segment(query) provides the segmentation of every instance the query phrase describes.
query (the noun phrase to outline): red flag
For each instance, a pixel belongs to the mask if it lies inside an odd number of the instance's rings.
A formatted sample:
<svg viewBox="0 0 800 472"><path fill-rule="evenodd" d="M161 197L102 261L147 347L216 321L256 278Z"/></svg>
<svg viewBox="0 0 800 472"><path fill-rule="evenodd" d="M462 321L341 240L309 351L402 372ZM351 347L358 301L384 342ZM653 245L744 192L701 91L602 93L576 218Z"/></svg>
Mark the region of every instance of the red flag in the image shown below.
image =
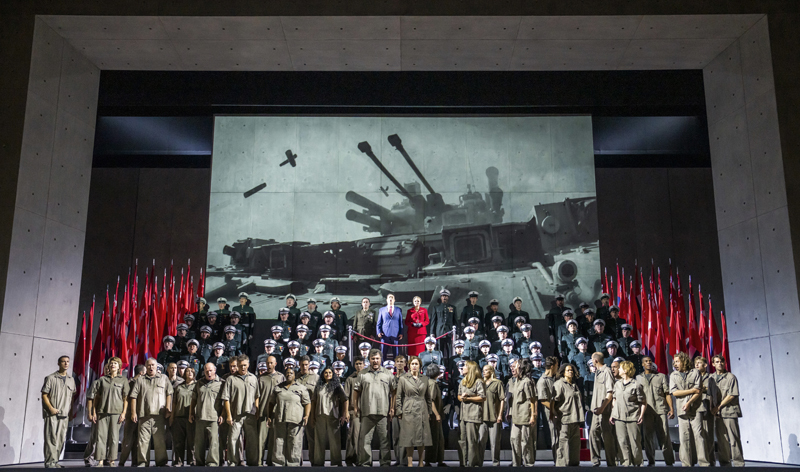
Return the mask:
<svg viewBox="0 0 800 472"><path fill-rule="evenodd" d="M722 337L722 355L725 359L726 363L726 371L730 370L729 348L726 318L723 311L721 313Z"/></svg>
<svg viewBox="0 0 800 472"><path fill-rule="evenodd" d="M705 312L703 304L703 299L701 287L698 283L699 316L698 321L698 333L700 340L700 355L705 356L707 355L708 339L707 324L705 316Z"/></svg>
<svg viewBox="0 0 800 472"><path fill-rule="evenodd" d="M692 283L690 275L689 280L689 332L687 348L689 357L693 357L697 354L702 353L702 342L700 336L696 309Z"/></svg>
<svg viewBox="0 0 800 472"><path fill-rule="evenodd" d="M102 375L103 371L102 370L106 354L106 334L108 331L108 310L109 306L108 289L107 290L106 300L104 309L101 315L99 326L92 351L90 362L90 368L93 372L93 377L98 378Z"/></svg>
<svg viewBox="0 0 800 472"><path fill-rule="evenodd" d="M205 272L202 267L200 270L200 278L198 292L198 296L200 297L204 297L205 287Z"/></svg>
<svg viewBox="0 0 800 472"><path fill-rule="evenodd" d="M608 279L607 268L604 268L604 277L602 281L602 292L605 293L609 293L609 286Z"/></svg>
<svg viewBox="0 0 800 472"><path fill-rule="evenodd" d="M674 284L671 265L670 264L669 275L669 298L670 334L669 338L670 354L674 356L683 349L683 338L684 336L681 330L680 319L682 315L680 310L678 297Z"/></svg>
<svg viewBox="0 0 800 472"><path fill-rule="evenodd" d="M663 332L664 341L666 342L669 337L669 326L667 316L669 312L667 307L668 299L664 297L664 294L662 289L660 267L657 272L658 274L657 286L658 290L658 315L659 321L658 326L659 332Z"/></svg>
<svg viewBox="0 0 800 472"><path fill-rule="evenodd" d="M624 292L624 269L621 277L619 264L617 261L616 265L617 279L617 284L615 293L610 294L615 298L615 303L619 308L623 303L622 299ZM624 316L625 312L620 309L620 316Z"/></svg>
<svg viewBox="0 0 800 472"><path fill-rule="evenodd" d="M636 293L635 289L636 285L634 277L632 277L629 286L629 291L626 302L627 306L627 312L628 316L627 321L632 326L632 330L631 334L632 338L642 340L641 333L641 313L639 310L639 306L636 301Z"/></svg>
<svg viewBox="0 0 800 472"><path fill-rule="evenodd" d="M78 379L78 395L73 399L77 405L85 405L85 386L87 361L87 356L86 347L87 343L86 338L86 326L87 322L86 313L84 310L83 314L81 330L74 357L73 366L73 373ZM73 420L77 415L77 408L72 408L73 416Z"/></svg>
<svg viewBox="0 0 800 472"><path fill-rule="evenodd" d="M708 325L708 329L707 358L710 363L712 358L716 354L722 353L722 344L711 304L711 297L709 294L708 301L709 307L708 314L709 318Z"/></svg>
<svg viewBox="0 0 800 472"><path fill-rule="evenodd" d="M658 329L657 335L655 341L655 345L653 353L654 357L654 361L656 365L663 366L666 370L667 362L667 341L666 334L663 329ZM665 315L657 312L657 317L660 319L665 317Z"/></svg>

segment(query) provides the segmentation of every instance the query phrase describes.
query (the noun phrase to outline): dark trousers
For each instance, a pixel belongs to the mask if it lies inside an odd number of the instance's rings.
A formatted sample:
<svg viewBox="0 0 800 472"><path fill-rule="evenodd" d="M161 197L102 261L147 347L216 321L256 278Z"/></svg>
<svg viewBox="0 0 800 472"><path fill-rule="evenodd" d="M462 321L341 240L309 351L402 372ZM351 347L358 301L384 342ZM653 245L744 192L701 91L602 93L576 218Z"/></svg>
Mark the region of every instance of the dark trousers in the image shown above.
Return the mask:
<svg viewBox="0 0 800 472"><path fill-rule="evenodd" d="M382 347L383 360L395 359L398 355L399 349L398 347L389 345L381 345ZM398 344L398 338L384 335L380 340L385 343L390 344Z"/></svg>

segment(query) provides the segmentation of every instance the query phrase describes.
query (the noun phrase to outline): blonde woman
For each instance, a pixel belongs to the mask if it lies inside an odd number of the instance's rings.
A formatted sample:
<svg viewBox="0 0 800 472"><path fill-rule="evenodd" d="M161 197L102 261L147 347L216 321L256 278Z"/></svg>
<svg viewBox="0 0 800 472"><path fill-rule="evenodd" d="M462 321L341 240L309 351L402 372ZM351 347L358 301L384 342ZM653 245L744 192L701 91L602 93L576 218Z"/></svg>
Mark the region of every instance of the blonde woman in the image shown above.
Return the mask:
<svg viewBox="0 0 800 472"><path fill-rule="evenodd" d="M173 438L173 467L178 467L194 464L193 450L195 429L194 424L189 422L190 409L195 392L196 383L195 380L195 370L188 368L183 373L183 382L178 385L172 398L173 402L172 410L173 412L169 420Z"/></svg>
<svg viewBox="0 0 800 472"><path fill-rule="evenodd" d="M112 357L108 362L105 370L106 374L93 383L87 397L87 410L89 414L89 419L96 425L95 450L95 457L98 463L98 467L107 466L114 467L117 459L120 424L125 420L128 404L128 396L130 388L128 381L120 375L122 360L117 357Z"/></svg>
<svg viewBox="0 0 800 472"><path fill-rule="evenodd" d="M483 410L483 422L481 426L479 438L480 446L480 451L485 451L487 440L490 444L492 461L494 466L500 466L500 453L501 445L500 441L502 425L502 412L504 411L505 399L505 390L502 381L496 378L495 368L488 364L483 367L483 380L485 385L486 397L486 401Z"/></svg>
<svg viewBox="0 0 800 472"><path fill-rule="evenodd" d="M612 410L610 422L614 426L622 458L622 465L639 467L643 463L641 428L646 407L646 399L642 385L635 381L635 365L629 361L625 361L620 364L619 372L622 379L614 384Z"/></svg>
<svg viewBox="0 0 800 472"><path fill-rule="evenodd" d="M486 392L477 363L473 361L467 361L465 365L465 375L459 385L458 392L458 399L461 403L461 410L459 424L461 434L459 444L462 465L472 467L482 466L484 451L480 449L479 432L480 426L483 421L483 404L486 400Z"/></svg>
<svg viewBox="0 0 800 472"><path fill-rule="evenodd" d="M407 311L405 322L407 329L407 344L413 345L408 347L408 356L419 356L420 353L425 350L423 343L427 336L427 327L430 321L429 315L426 308L421 307L422 299L418 296L413 297L413 307Z"/></svg>
<svg viewBox="0 0 800 472"><path fill-rule="evenodd" d="M395 408L400 424L400 435L398 441L399 446L405 448L409 468L413 466L413 449L417 448L419 459L418 466L424 466L425 456L425 448L433 445L429 413L429 410L438 422L442 420L433 399L434 393L428 378L421 374L421 360L415 356L409 358L409 372L397 379L396 401Z"/></svg>

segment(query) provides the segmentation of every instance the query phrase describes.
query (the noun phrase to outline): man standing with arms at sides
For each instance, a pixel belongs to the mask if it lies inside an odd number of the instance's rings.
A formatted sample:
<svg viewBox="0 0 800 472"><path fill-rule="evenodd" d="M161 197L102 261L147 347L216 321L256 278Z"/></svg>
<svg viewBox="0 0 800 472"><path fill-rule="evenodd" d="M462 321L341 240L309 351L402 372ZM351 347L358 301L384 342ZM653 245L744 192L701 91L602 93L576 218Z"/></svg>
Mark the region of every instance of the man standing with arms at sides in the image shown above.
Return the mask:
<svg viewBox="0 0 800 472"><path fill-rule="evenodd" d="M128 406L125 418L123 439L122 444L122 449L119 458L119 466L123 467L130 454L132 465L135 465L137 455L138 455L137 443L138 431L137 424L133 422L131 418L133 410L130 406L130 393L128 395ZM134 377L128 381L129 392L132 390L137 380L145 374L146 370L144 365L138 364L134 369Z"/></svg>
<svg viewBox="0 0 800 472"><path fill-rule="evenodd" d="M613 396L614 378L610 368L604 364L604 356L602 352L596 352L592 354L592 359L596 369L592 400L590 407L593 415L589 435L589 442L591 453L591 459L594 466L599 466L601 458L601 449L605 449L607 467L616 467L616 440L613 427L610 422Z"/></svg>
<svg viewBox="0 0 800 472"><path fill-rule="evenodd" d="M383 355L386 356L391 353L393 360L398 354L398 349L395 345L403 339L403 331L404 329L402 311L400 308L395 306L395 297L392 293L386 296L387 306L380 308L376 325L377 335L382 342L388 343L388 345L382 345Z"/></svg>
<svg viewBox="0 0 800 472"><path fill-rule="evenodd" d="M717 420L715 428L719 450L720 466L730 466L741 467L745 465L743 457L741 440L738 423L738 418L742 416L739 400L738 380L734 375L726 370L726 359L720 355L715 355L712 359L712 364L716 372L715 376L716 386L716 398L711 412Z"/></svg>
<svg viewBox="0 0 800 472"><path fill-rule="evenodd" d="M711 402L717 396L716 391L716 384L714 378L708 373L708 360L704 357L700 356L694 358L694 367L699 373L702 384L701 395L695 417L692 421L693 423L692 429L700 428L704 431L706 438L706 456L711 466L716 465L716 459L714 453L714 415L710 414L713 406Z"/></svg>
<svg viewBox="0 0 800 472"><path fill-rule="evenodd" d="M677 411L680 439L680 447L679 454L682 465L687 468L692 466L693 451L696 451L698 462L701 467L706 467L710 465L706 455L707 450L705 432L698 424L693 422L701 396L702 384L699 372L691 367L691 360L685 352L680 352L675 355L673 362L674 371L670 374L670 392L676 401L675 407Z"/></svg>
<svg viewBox="0 0 800 472"><path fill-rule="evenodd" d="M167 377L157 372L157 364L156 359L151 357L145 362L146 374L138 379L130 394L131 402L130 407L133 411L131 418L138 426L138 447L137 466L144 466L149 464L150 441L152 437L154 445L156 466L161 467L166 466L168 459L166 449L165 433L166 421L171 413L173 388Z"/></svg>
<svg viewBox="0 0 800 472"><path fill-rule="evenodd" d="M128 404L128 396L130 392L128 381L120 375L121 359L114 357L108 361L107 374L94 382L87 397L87 409L91 421L97 425L95 455L99 467L106 465L114 468L118 450L120 424L124 421Z"/></svg>
<svg viewBox="0 0 800 472"><path fill-rule="evenodd" d="M46 376L41 390L44 424L44 450L45 468L63 468L59 461L66 437L68 423L71 411L72 400L77 391L73 376L66 374L70 364L70 356L61 356L58 360L58 371Z"/></svg>
<svg viewBox="0 0 800 472"><path fill-rule="evenodd" d="M259 456L258 461L260 465L272 466L272 444L267 441L270 436L270 430L268 424L268 409L269 400L277 384L274 378L265 372L258 377L258 446ZM264 454L265 446L269 450L265 458Z"/></svg>
<svg viewBox="0 0 800 472"><path fill-rule="evenodd" d="M558 423L554 420L558 412L554 410L553 399L555 395L554 384L558 380L559 360L557 356L548 356L545 361L545 371L537 383L537 396L543 407L545 407L546 416L548 421L549 431L545 430L545 436L549 433L551 445L552 455L555 462L557 456L559 432Z"/></svg>
<svg viewBox="0 0 800 472"><path fill-rule="evenodd" d="M319 379L319 375L309 372L310 357L304 355L299 362L299 370L296 377L295 383L306 388L309 394L309 398L313 398L313 394ZM309 451L313 451L315 436L314 426L307 424L305 428ZM301 459L301 465L303 465L302 457Z"/></svg>
<svg viewBox="0 0 800 472"><path fill-rule="evenodd" d="M655 449L652 436L655 434L661 446L665 463L668 467L674 465L674 454L668 428L668 420L676 417L673 408L672 397L669 392L669 383L667 378L664 374L658 373L651 358L645 355L642 361L644 373L638 375L636 379L643 389L647 404L643 420L643 446L650 466L655 466Z"/></svg>
<svg viewBox="0 0 800 472"><path fill-rule="evenodd" d="M361 301L361 310L357 311L354 316L353 327L354 332L366 337L374 339L376 337L375 326L377 316L374 310L370 308L371 303L369 297L364 297ZM364 342L363 338L357 338L353 341Z"/></svg>
<svg viewBox="0 0 800 472"><path fill-rule="evenodd" d="M245 465L245 458L240 457L240 438L244 431L244 437L251 439L245 442L246 452L246 465L251 466L259 465L257 414L259 404L258 387L258 381L255 375L249 372L249 358L245 355L240 355L238 361L238 373L232 373L226 381L222 395L227 422L230 428L228 444L229 463L241 466Z"/></svg>
<svg viewBox="0 0 800 472"><path fill-rule="evenodd" d="M218 466L220 462L219 433L219 425L223 424L222 407L222 401L219 394L224 384L216 373L216 366L210 362L203 366L203 379L195 385L195 395L191 405L189 421L195 424L194 458L197 466Z"/></svg>
<svg viewBox="0 0 800 472"><path fill-rule="evenodd" d="M394 412L390 410L390 399L395 387L395 379L391 372L381 366L381 353L376 349L372 349L369 355L369 367L358 374L353 388L354 392L355 416L360 418L360 432L357 444L360 449L358 461L359 466L372 466L372 451L371 446L373 434L377 432L378 436L380 452L379 461L381 466L385 467L391 465L391 453L389 445L387 416L392 417Z"/></svg>
<svg viewBox="0 0 800 472"><path fill-rule="evenodd" d="M429 307L428 311L430 316L429 333L432 336L438 338L446 333L450 332L456 323L456 307L449 303L450 291L444 288L440 292L439 302ZM450 335L440 339L442 351L447 358L452 357L452 345Z"/></svg>
<svg viewBox="0 0 800 472"><path fill-rule="evenodd" d="M564 304L564 295L558 294L555 298L555 305L549 312L547 316L548 324L548 329L550 337L550 341L556 346L558 345L556 337L558 325L559 326L564 323L562 313L567 309Z"/></svg>
<svg viewBox="0 0 800 472"><path fill-rule="evenodd" d="M357 445L358 438L360 431L360 420L355 413L355 393L354 386L357 381L358 374L364 369L364 359L360 357L355 357L354 364L355 373L345 380L343 387L349 401L349 408L350 424L347 432L345 462L347 466L355 466L358 462L358 455L359 449Z"/></svg>

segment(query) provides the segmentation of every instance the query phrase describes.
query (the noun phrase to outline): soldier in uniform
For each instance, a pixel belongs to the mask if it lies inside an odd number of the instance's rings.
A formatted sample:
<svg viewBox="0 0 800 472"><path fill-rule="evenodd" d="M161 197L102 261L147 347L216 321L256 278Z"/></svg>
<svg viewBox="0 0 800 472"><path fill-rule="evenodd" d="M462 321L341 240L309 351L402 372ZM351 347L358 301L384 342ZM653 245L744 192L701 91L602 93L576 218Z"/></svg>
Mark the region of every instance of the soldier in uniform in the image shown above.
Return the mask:
<svg viewBox="0 0 800 472"><path fill-rule="evenodd" d="M334 317L333 324L327 323L331 326L336 330L338 335L337 339L341 342L341 338L344 334L348 323L348 318L345 312L341 308L341 302L338 297L333 297L330 301L331 312L333 313Z"/></svg>
<svg viewBox="0 0 800 472"><path fill-rule="evenodd" d="M293 338L292 331L292 326L289 319L291 313L290 312L289 308L285 307L279 308L278 319L273 325L273 327L278 326L282 329L281 333L280 342L285 345L289 340Z"/></svg>
<svg viewBox="0 0 800 472"><path fill-rule="evenodd" d="M496 299L492 299L489 304L486 308L486 312L483 319L484 329L485 334L486 333L487 337L491 336L492 328L496 329L498 325L495 324L495 317L499 317L499 323L502 324L505 319L503 313L499 312L499 301ZM490 339L490 341L494 341L494 339Z"/></svg>
<svg viewBox="0 0 800 472"><path fill-rule="evenodd" d="M359 353L362 359L365 359L365 365L366 363L369 355L369 351L372 349L372 345L368 342L361 342L358 347Z"/></svg>
<svg viewBox="0 0 800 472"><path fill-rule="evenodd" d="M206 322L203 327L211 328L210 339L217 343L221 338L221 334L220 332L222 327L219 322L217 313L214 310L205 314Z"/></svg>
<svg viewBox="0 0 800 472"><path fill-rule="evenodd" d="M239 346L243 349L247 343L246 342L246 337L242 325L240 324L241 316L238 312L234 312L229 315L229 320L230 324L227 326L231 326L236 329L236 334L234 338L237 342Z"/></svg>
<svg viewBox="0 0 800 472"><path fill-rule="evenodd" d="M578 331L578 323L574 320L571 319L566 322L564 333L563 330L559 338L559 353L563 363L570 362L572 357L577 353L577 339L580 338ZM559 326L560 331L563 326Z"/></svg>
<svg viewBox="0 0 800 472"><path fill-rule="evenodd" d="M273 376L268 374L267 362L258 365L259 374L258 379L258 454L258 463L264 465L271 466L273 449L272 442L267 440L273 436L272 435L268 426L268 410L269 400L275 388L278 384ZM268 450L268 454L264 455L265 446Z"/></svg>
<svg viewBox="0 0 800 472"><path fill-rule="evenodd" d="M596 319L593 323L594 332L589 337L589 349L592 353L599 352L608 357L608 353L606 349L606 344L613 339L610 336L604 332L605 326L605 322L601 319Z"/></svg>
<svg viewBox="0 0 800 472"><path fill-rule="evenodd" d="M485 357L491 353L491 342L484 339L478 343L479 353L476 362L478 362L480 368L482 369L485 364Z"/></svg>
<svg viewBox="0 0 800 472"><path fill-rule="evenodd" d="M223 297L220 297L217 299L218 309L214 310L217 314L219 323L224 326L230 324L230 314L231 316L230 306L227 301L227 299Z"/></svg>
<svg viewBox="0 0 800 472"><path fill-rule="evenodd" d="M475 339L475 329L470 326L464 328L465 341L464 339L464 351L463 355L467 360L476 361L479 357L480 352L478 344L478 340Z"/></svg>
<svg viewBox="0 0 800 472"><path fill-rule="evenodd" d="M377 320L377 314L374 309L370 308L371 303L369 297L364 297L361 301L361 310L357 311L353 319L353 331L365 337L374 339L377 335L375 331L375 324Z"/></svg>
<svg viewBox="0 0 800 472"><path fill-rule="evenodd" d="M245 465L245 458L240 456L240 438L243 432L245 437L254 439L258 437L258 426L257 413L259 397L258 392L258 381L255 375L249 372L249 358L245 355L238 357L238 372L230 375L227 379L221 395L227 422L229 426L228 455L229 462L234 465ZM246 466L257 466L259 456L258 441L245 441L246 459Z"/></svg>
<svg viewBox="0 0 800 472"><path fill-rule="evenodd" d="M518 355L514 353L514 343L512 339L507 339L501 342L502 351L497 354L498 358L498 373L500 374L500 378L505 384L512 375L510 363L514 360L519 359Z"/></svg>
<svg viewBox="0 0 800 472"><path fill-rule="evenodd" d="M264 342L264 353L260 354L257 358L257 365L263 362L267 362L267 358L272 355L279 356L275 351L275 344L274 340L270 339L266 339Z"/></svg>
<svg viewBox="0 0 800 472"><path fill-rule="evenodd" d="M497 331L504 321L503 315L498 314L493 316L490 320L490 323L486 325L489 327L486 333L486 339L492 343L498 340L499 338Z"/></svg>
<svg viewBox="0 0 800 472"><path fill-rule="evenodd" d="M313 298L309 298L307 301L307 311L310 315L310 319L309 324L314 327L312 329L314 332L322 323L322 315L317 309L317 301Z"/></svg>
<svg viewBox="0 0 800 472"><path fill-rule="evenodd" d="M609 302L610 304L610 295L607 293L602 293L600 297L600 306L598 307L596 312L599 319L602 319L608 322L611 317ZM608 333L613 335L613 330ZM619 311L617 309L617 314Z"/></svg>
<svg viewBox="0 0 800 472"><path fill-rule="evenodd" d="M201 376L201 370L205 363L205 358L198 353L200 342L195 339L190 339L187 343L187 353L180 357L180 361L184 361L188 363L188 366L194 370L197 377Z"/></svg>
<svg viewBox="0 0 800 472"><path fill-rule="evenodd" d="M253 334L253 330L255 326L256 314L251 306L251 302L247 293L241 292L239 295L239 305L236 306L231 310L240 313L242 329L245 337L244 341L246 345L249 345L252 340Z"/></svg>
<svg viewBox="0 0 800 472"><path fill-rule="evenodd" d="M146 374L138 379L130 394L132 413L131 420L138 425L138 449L137 466L146 466L149 462L150 441L153 440L156 466L161 467L166 466L168 459L166 450L165 433L166 425L165 420L169 418L171 411L173 388L167 377L157 372L156 359L150 358L145 362Z"/></svg>
<svg viewBox="0 0 800 472"><path fill-rule="evenodd" d="M200 335L198 350L199 355L204 359L208 359L213 353L213 345L216 341L211 338L212 332L212 328L208 326L202 326L200 329ZM187 344L187 350L188 348L188 342Z"/></svg>
<svg viewBox="0 0 800 472"><path fill-rule="evenodd" d="M328 363L324 366L329 366L332 361L335 357L335 350L339 344L337 340L331 337L332 329L329 325L322 325L319 330L319 339L323 340L324 344L323 355L327 357Z"/></svg>
<svg viewBox="0 0 800 472"><path fill-rule="evenodd" d="M522 325L517 322L518 317L523 317L523 324L530 323L530 317L528 313L522 310L522 306L523 300L519 297L514 297L510 306L509 304L509 313L507 318L509 327L511 328L511 334L513 335L520 331L518 327ZM515 323L511 323L513 319Z"/></svg>
<svg viewBox="0 0 800 472"><path fill-rule="evenodd" d="M617 358L618 344L615 340L611 340L606 343L606 351L608 354L604 361L604 362L609 368L612 362Z"/></svg>
<svg viewBox="0 0 800 472"><path fill-rule="evenodd" d="M560 347L561 340L564 336L570 332L567 326L570 320L574 320L574 315L573 311L569 309L565 309L562 313L563 323L559 325L556 329L556 337L557 347L561 348ZM577 321L576 323L576 329L578 326Z"/></svg>
<svg viewBox="0 0 800 472"><path fill-rule="evenodd" d="M456 324L455 306L449 303L450 291L443 288L440 292L439 302L429 307L428 311L430 316L429 334L437 338L451 331L452 327ZM442 352L449 358L451 355L451 342L448 336L440 339Z"/></svg>
<svg viewBox="0 0 800 472"><path fill-rule="evenodd" d="M580 337L574 341L578 351L572 355L568 361L573 363L578 367L580 376L585 379L589 372L588 365L587 363L591 360L591 355L587 351L588 340L584 337Z"/></svg>
<svg viewBox="0 0 800 472"><path fill-rule="evenodd" d="M616 464L616 441L612 425L609 421L612 409L614 379L611 370L604 362L604 356L602 352L594 352L591 357L596 368L594 387L590 406L592 413L592 421L589 433L589 442L591 453L591 459L594 466L599 466L601 459L601 450L605 449L606 465L613 468Z"/></svg>
<svg viewBox="0 0 800 472"><path fill-rule="evenodd" d="M188 314L188 313L184 315L184 323L187 327L187 331L186 335L187 339L195 339L197 338L196 334L195 317L193 314Z"/></svg>
<svg viewBox="0 0 800 472"><path fill-rule="evenodd" d="M584 421L583 401L580 389L577 384L577 370L573 364L565 364L560 368L559 375L560 379L553 384L553 395L551 401L555 411L558 411L559 432L558 447L556 466L578 466L580 462L580 439L579 430Z"/></svg>
<svg viewBox="0 0 800 472"><path fill-rule="evenodd" d="M311 337L311 331L308 326L303 324L299 324L295 329L295 340L300 343L302 347L300 351L304 351L307 353L310 349L308 348L312 347L311 343L313 340Z"/></svg>
<svg viewBox="0 0 800 472"><path fill-rule="evenodd" d="M707 458L706 434L699 423L693 421L701 399L702 391L702 381L699 372L691 367L691 360L685 352L679 352L674 356L673 363L674 370L670 376L670 392L675 399L678 418L680 441L680 447L679 454L681 462L684 467L691 467L693 463L693 455L696 454L700 467L707 467L711 464Z"/></svg>
<svg viewBox="0 0 800 472"><path fill-rule="evenodd" d="M486 339L485 333L482 327L482 321L477 317L473 317L468 320L468 326L473 328L475 331L475 340L479 342L480 341Z"/></svg>
<svg viewBox="0 0 800 472"><path fill-rule="evenodd" d="M158 354L156 359L159 364L166 365L173 362L177 362L180 357L180 352L174 350L175 342L175 338L168 335L163 337L162 342L162 350Z"/></svg>
<svg viewBox="0 0 800 472"><path fill-rule="evenodd" d="M424 372L428 365L432 364L436 364L443 367L444 361L444 356L442 352L436 349L437 341L433 336L427 336L424 342L426 350L419 354L422 364L422 369Z"/></svg>
<svg viewBox="0 0 800 472"><path fill-rule="evenodd" d="M303 346L297 341L293 340L288 342L287 348L284 352L282 357L283 359L292 358L298 361L302 356L307 355L307 351L302 353Z"/></svg>
<svg viewBox="0 0 800 472"><path fill-rule="evenodd" d="M222 409L222 402L219 394L223 383L216 373L216 366L210 362L203 366L203 379L196 383L190 411L189 422L195 425L194 451L195 466L218 466L220 462L219 451L219 425L223 422Z"/></svg>
<svg viewBox="0 0 800 472"><path fill-rule="evenodd" d="M208 306L205 298L201 297L196 297L195 302L198 308L197 311L192 314L195 318L201 325L206 323L207 315L208 311Z"/></svg>
<svg viewBox="0 0 800 472"><path fill-rule="evenodd" d="M497 354L490 353L484 358L480 360L479 366L482 370L486 365L490 365L495 370L495 374L497 377L498 369L498 358Z"/></svg>
<svg viewBox="0 0 800 472"><path fill-rule="evenodd" d="M529 357L532 365L531 374L531 378L536 384L544 373L543 363L544 361L542 354L533 354Z"/></svg>
<svg viewBox="0 0 800 472"><path fill-rule="evenodd" d="M298 316L299 323L295 329L295 337L299 339L300 337L299 332L302 326L306 333L305 339L309 340L313 340L316 336L316 332L317 326L314 324L310 313L305 311Z"/></svg>
<svg viewBox="0 0 800 472"><path fill-rule="evenodd" d="M631 337L632 325L625 323L621 323L620 328L621 336L616 339L619 345L619 349L620 355L626 358L633 354L633 352L629 345L635 340Z"/></svg>
<svg viewBox="0 0 800 472"><path fill-rule="evenodd" d="M339 330L335 327L335 319L334 321L335 314L331 311L326 311L323 317L323 325L319 328L318 337L322 337L322 330L324 326L328 333L327 339L335 340L337 343L341 341L343 334L343 332Z"/></svg>
<svg viewBox="0 0 800 472"><path fill-rule="evenodd" d="M237 329L233 326L230 325L225 327L225 339L223 343L225 347L224 354L228 357L234 357L240 355L242 352L242 347L236 339Z"/></svg>
<svg viewBox="0 0 800 472"><path fill-rule="evenodd" d="M516 352L520 358L530 358L530 349L529 347L532 342L534 342L531 336L532 328L530 324L525 323L520 327L521 333L520 337L516 344Z"/></svg>
<svg viewBox="0 0 800 472"><path fill-rule="evenodd" d="M389 466L391 462L391 455L387 433L387 416L393 416L394 412L390 410L389 400L395 389L395 381L391 372L381 367L381 355L379 350L374 349L369 352L369 367L361 371L355 378L357 379L353 387L355 408L353 413L360 418L360 432L357 444L361 449L358 459L358 465L365 466L372 466L372 451L371 446L373 434L377 431L380 451L380 457L379 461L381 466Z"/></svg>
<svg viewBox="0 0 800 472"><path fill-rule="evenodd" d="M283 342L283 328L278 325L273 325L271 329L272 337L271 341L273 341L275 345L274 347L274 351L278 356L282 356L285 349L285 345Z"/></svg>
<svg viewBox="0 0 800 472"><path fill-rule="evenodd" d="M187 352L187 343L190 338L187 337L188 330L188 326L184 323L179 323L176 328L177 334L175 337L175 344L174 349L181 355Z"/></svg>
<svg viewBox="0 0 800 472"><path fill-rule="evenodd" d="M637 371L637 376L644 372L643 360L647 356L641 355L641 344L639 340L634 340L629 344L632 354L627 357L626 360L631 361L634 365Z"/></svg>
<svg viewBox="0 0 800 472"><path fill-rule="evenodd" d="M532 357L537 355L543 357L543 355L541 351L542 347L541 343L537 341L533 341L529 344L530 356L528 357Z"/></svg>
<svg viewBox="0 0 800 472"><path fill-rule="evenodd" d="M506 338L508 340L509 328L503 325L502 325L496 329L498 339L492 343L491 352L494 353L498 353L502 351L502 343Z"/></svg>
<svg viewBox="0 0 800 472"><path fill-rule="evenodd" d="M589 337L594 333L594 322L596 321L595 312L592 308L586 308L581 316L578 317L579 326L579 330L582 335Z"/></svg>
<svg viewBox="0 0 800 472"><path fill-rule="evenodd" d="M609 308L609 315L606 319L606 332L616 339L622 338L622 327L627 321L619 316L619 307L614 305ZM598 312L598 318L604 319L600 313Z"/></svg>
<svg viewBox="0 0 800 472"><path fill-rule="evenodd" d="M347 354L347 346L343 345L340 345L335 348L335 359L333 359L333 362L340 362L344 365L343 376L342 381L354 373L354 369L349 360Z"/></svg>
<svg viewBox="0 0 800 472"><path fill-rule="evenodd" d="M287 321L291 327L298 323L299 317L301 312L297 306L297 301L295 296L291 293L286 295L285 299L286 307L289 311L289 315Z"/></svg>
<svg viewBox="0 0 800 472"><path fill-rule="evenodd" d="M224 355L225 350L225 346L222 342L218 342L213 345L213 351L211 356L207 360L207 362L215 365L216 371L220 376L224 377L229 373L228 366L229 358Z"/></svg>
<svg viewBox="0 0 800 472"><path fill-rule="evenodd" d="M643 360L644 372L636 377L637 382L641 385L646 398L646 407L643 419L643 446L650 466L655 466L655 449L652 436L655 434L661 447L666 465L671 467L674 463L674 454L669 433L668 421L675 417L672 400L669 390L669 383L667 377L656 370L650 357L644 356Z"/></svg>
<svg viewBox="0 0 800 472"><path fill-rule="evenodd" d="M567 309L564 304L564 296L558 293L555 298L555 305L548 313L547 317L549 334L551 343L557 346L557 340L556 338L558 326L563 323L563 317L562 315L563 311Z"/></svg>
<svg viewBox="0 0 800 472"><path fill-rule="evenodd" d="M711 360L716 373L714 379L717 387L714 392L715 396L711 413L715 418L716 423L715 428L719 452L720 465L726 467L732 465L740 468L745 465L742 452L742 445L739 431L738 420L742 415L739 400L738 380L733 374L727 371L725 357L716 354Z"/></svg>
<svg viewBox="0 0 800 472"><path fill-rule="evenodd" d="M469 324L469 319L475 317L479 319L479 327L475 329L483 332L484 326L483 322L485 315L484 310L482 306L477 305L479 294L475 291L469 291L466 306L462 309L460 317L460 328L463 329Z"/></svg>
<svg viewBox="0 0 800 472"><path fill-rule="evenodd" d="M331 364L332 360L324 354L326 344L325 340L321 338L314 340L313 344L315 352L309 356L311 361L315 361L319 363L319 367L323 368Z"/></svg>

